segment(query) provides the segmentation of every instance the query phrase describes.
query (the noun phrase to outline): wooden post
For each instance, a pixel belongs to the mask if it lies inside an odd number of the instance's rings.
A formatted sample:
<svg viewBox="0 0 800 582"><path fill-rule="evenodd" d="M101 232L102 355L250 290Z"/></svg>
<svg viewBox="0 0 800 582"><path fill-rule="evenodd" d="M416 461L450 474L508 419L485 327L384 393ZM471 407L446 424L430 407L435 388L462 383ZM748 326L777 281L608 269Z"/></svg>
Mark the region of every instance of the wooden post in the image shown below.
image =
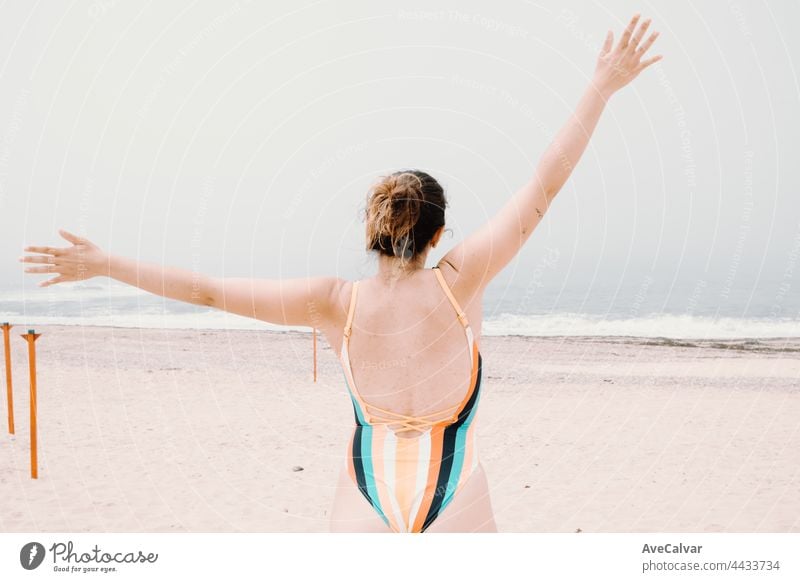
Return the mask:
<svg viewBox="0 0 800 582"><path fill-rule="evenodd" d="M316 382L317 380L317 331L315 327L313 329L313 381Z"/></svg>
<svg viewBox="0 0 800 582"><path fill-rule="evenodd" d="M11 370L10 347L10 341L9 341L11 325L8 322L2 323L4 340L5 362L6 381L7 387L8 421L8 429L10 435L15 433L14 423L13 400L12 379Z"/></svg>
<svg viewBox="0 0 800 582"><path fill-rule="evenodd" d="M34 341L42 334L36 334L33 329L29 329L27 334L21 334L22 337L27 340L28 344L30 379L30 428L31 478L38 479L37 438L37 407L36 384L36 369L35 350Z"/></svg>

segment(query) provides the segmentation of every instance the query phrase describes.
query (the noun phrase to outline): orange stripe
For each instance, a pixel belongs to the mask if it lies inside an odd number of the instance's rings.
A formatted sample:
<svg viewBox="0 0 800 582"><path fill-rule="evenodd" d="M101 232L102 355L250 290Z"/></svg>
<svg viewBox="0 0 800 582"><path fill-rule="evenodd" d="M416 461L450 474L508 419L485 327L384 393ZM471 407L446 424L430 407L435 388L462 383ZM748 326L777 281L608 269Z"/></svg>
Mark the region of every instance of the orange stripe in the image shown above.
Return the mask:
<svg viewBox="0 0 800 582"><path fill-rule="evenodd" d="M443 447L444 425L437 425L431 428L431 440L430 465L426 485L426 489L412 529L413 532L420 532L432 504L437 484Z"/></svg>

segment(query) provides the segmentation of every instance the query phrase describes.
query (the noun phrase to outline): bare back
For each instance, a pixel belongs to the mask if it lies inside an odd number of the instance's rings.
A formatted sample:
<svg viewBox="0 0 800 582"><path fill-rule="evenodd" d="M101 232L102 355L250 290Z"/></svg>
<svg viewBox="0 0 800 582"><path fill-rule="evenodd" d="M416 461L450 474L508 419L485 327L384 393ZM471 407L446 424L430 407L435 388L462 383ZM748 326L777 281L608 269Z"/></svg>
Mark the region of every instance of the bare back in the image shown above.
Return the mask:
<svg viewBox="0 0 800 582"><path fill-rule="evenodd" d="M360 281L348 349L355 384L362 399L372 405L410 416L421 416L452 409L461 403L469 387L471 366L468 342L455 310L437 280L433 269L421 269L405 279L395 283L391 288L376 277ZM458 287L453 284L455 271L444 263L442 273L465 312L477 338L480 333L481 319L480 296L469 300L458 296ZM351 297L353 282L346 282L341 290L344 317L337 332L338 350L341 354L342 329Z"/></svg>

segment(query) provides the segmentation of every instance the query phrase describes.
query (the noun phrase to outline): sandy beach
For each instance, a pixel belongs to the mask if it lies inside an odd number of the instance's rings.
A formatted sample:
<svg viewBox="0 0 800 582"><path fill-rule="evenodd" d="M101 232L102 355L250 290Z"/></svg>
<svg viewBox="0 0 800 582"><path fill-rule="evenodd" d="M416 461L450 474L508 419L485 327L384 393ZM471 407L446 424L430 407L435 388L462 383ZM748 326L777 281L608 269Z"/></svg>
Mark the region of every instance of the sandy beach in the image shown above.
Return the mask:
<svg viewBox="0 0 800 582"><path fill-rule="evenodd" d="M7 435L4 382L0 422L0 529L5 532L38 531L117 532L170 531L326 532L334 486L354 421L337 356L320 338L317 383L312 382L312 335L295 332L166 330L60 326L38 327L39 480L29 478L28 361L21 325L12 330L16 436ZM478 448L489 478L498 529L503 532L800 532L800 339L687 341L628 338L530 338L505 336L482 338L484 392L478 416Z"/></svg>

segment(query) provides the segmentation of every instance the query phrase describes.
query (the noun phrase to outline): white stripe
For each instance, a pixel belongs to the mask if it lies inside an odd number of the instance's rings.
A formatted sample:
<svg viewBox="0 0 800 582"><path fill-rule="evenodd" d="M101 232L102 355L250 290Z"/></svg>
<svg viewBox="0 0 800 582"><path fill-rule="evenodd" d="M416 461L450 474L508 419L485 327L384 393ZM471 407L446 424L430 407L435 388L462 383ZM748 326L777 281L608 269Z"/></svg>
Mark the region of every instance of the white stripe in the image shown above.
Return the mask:
<svg viewBox="0 0 800 582"><path fill-rule="evenodd" d="M417 439L419 443L418 452L418 460L415 491L416 497L410 513L409 530L410 531L417 518L417 514L424 497L430 463L431 441L431 432L429 428Z"/></svg>
<svg viewBox="0 0 800 582"><path fill-rule="evenodd" d="M395 460L397 456L397 438L393 431L387 427L386 434L384 441L384 452L383 456L384 468L384 479L388 492L393 513L398 526L402 529L404 522L401 511L397 502L396 485Z"/></svg>
<svg viewBox="0 0 800 582"><path fill-rule="evenodd" d="M348 341L343 341L341 352L341 358L343 366L350 382L351 386L355 389L355 384L351 366L350 362L348 345Z"/></svg>
<svg viewBox="0 0 800 582"><path fill-rule="evenodd" d="M471 327L467 326L465 329L468 341L469 347L470 362L471 368L475 366L473 350L474 349L473 342L474 337L472 332Z"/></svg>

